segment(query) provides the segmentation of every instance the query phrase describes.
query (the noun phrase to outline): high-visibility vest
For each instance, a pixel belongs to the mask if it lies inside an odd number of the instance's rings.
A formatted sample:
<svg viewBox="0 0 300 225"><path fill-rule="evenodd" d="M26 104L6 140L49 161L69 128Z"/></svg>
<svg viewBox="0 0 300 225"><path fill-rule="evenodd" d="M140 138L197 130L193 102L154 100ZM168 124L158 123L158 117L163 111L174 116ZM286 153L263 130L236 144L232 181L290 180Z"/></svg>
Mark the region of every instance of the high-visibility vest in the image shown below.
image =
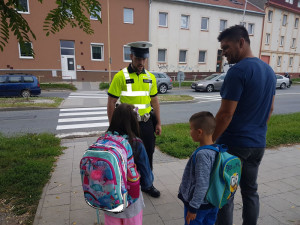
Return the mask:
<svg viewBox="0 0 300 225"><path fill-rule="evenodd" d="M135 83L129 82L133 79L131 79L128 71L127 68L122 69L124 75L127 89L126 91L122 91L120 95L120 99L121 103L125 103L132 104L139 109L139 114L142 115L151 111L151 99L150 95L152 86L152 82L151 76L147 70L145 70L147 77L148 88L149 89L145 90L134 91L132 87L134 86L132 85L140 85L139 83ZM144 78L141 82L145 82ZM126 99L126 101L123 100Z"/></svg>

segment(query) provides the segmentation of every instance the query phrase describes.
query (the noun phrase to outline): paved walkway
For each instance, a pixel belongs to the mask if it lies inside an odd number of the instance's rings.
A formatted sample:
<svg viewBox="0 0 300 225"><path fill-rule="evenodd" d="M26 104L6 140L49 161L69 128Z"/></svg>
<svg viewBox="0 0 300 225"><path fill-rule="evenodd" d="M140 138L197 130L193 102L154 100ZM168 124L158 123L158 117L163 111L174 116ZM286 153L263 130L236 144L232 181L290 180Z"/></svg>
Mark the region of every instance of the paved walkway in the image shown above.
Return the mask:
<svg viewBox="0 0 300 225"><path fill-rule="evenodd" d="M74 225L92 225L97 223L96 211L85 203L82 190L79 169L79 163L84 151L97 137L69 139L62 140L62 145L68 147L57 161L55 169L50 180L43 190L43 194L39 204L34 223L34 225L61 225L65 224ZM260 169L259 180L259 191L261 202L260 216L258 225L281 225L289 224L300 225L300 144L295 146L283 147L276 149L267 150ZM161 192L161 197L157 199L152 198L144 194L145 204L143 225L183 225L183 205L180 200L176 197L182 174L187 160L179 160L165 155L157 150L154 156L154 170L155 180L154 184ZM242 202L238 192L235 200L234 223L236 225L242 224L241 215ZM103 214L100 215L103 223Z"/></svg>

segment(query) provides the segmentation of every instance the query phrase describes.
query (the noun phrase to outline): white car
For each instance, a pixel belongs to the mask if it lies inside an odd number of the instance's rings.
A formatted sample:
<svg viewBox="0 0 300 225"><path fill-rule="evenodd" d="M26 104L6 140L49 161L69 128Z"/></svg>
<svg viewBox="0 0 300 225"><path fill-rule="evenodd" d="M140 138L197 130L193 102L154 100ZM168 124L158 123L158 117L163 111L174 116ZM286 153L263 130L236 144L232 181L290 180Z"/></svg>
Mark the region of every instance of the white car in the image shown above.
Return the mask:
<svg viewBox="0 0 300 225"><path fill-rule="evenodd" d="M289 79L281 75L277 74L276 75L276 80L277 78L276 84L276 88L284 89L285 88L289 85Z"/></svg>

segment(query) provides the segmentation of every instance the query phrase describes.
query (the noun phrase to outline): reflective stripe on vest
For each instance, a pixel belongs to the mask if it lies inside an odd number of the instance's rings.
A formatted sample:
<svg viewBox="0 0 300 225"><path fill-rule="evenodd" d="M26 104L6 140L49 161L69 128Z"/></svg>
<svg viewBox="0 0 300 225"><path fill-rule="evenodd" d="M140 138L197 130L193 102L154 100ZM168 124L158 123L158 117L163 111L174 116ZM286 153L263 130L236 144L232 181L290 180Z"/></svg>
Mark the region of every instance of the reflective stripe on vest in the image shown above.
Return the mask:
<svg viewBox="0 0 300 225"><path fill-rule="evenodd" d="M152 105L149 104L135 104L133 105L139 109L146 109Z"/></svg>
<svg viewBox="0 0 300 225"><path fill-rule="evenodd" d="M127 87L127 91L123 91L121 92L121 96L132 96L130 97L139 96L150 96L150 93L152 85L153 84L149 83L149 91L132 91L132 83L127 83L126 85ZM123 72L125 78L125 82L130 79L130 78L127 68L125 68L124 67ZM147 70L146 72L148 79L151 79L151 77Z"/></svg>

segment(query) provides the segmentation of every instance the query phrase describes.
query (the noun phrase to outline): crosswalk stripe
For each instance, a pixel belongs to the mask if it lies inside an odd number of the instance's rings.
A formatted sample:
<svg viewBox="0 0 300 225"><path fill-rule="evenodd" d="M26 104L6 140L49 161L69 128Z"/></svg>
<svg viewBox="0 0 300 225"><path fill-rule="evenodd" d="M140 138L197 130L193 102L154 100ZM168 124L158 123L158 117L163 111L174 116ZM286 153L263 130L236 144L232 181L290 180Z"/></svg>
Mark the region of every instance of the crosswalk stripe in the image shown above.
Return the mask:
<svg viewBox="0 0 300 225"><path fill-rule="evenodd" d="M94 112L83 112L67 113L60 113L59 116L81 116L94 115L105 114L108 112L104 111L98 111Z"/></svg>
<svg viewBox="0 0 300 225"><path fill-rule="evenodd" d="M70 111L86 111L101 110L105 110L108 108L106 107L95 107L91 108L74 108L60 109L61 112Z"/></svg>
<svg viewBox="0 0 300 225"><path fill-rule="evenodd" d="M60 119L59 118L58 123L73 122L91 121L98 120L108 120L108 117L107 116L104 116L100 117L90 117L76 118Z"/></svg>
<svg viewBox="0 0 300 225"><path fill-rule="evenodd" d="M200 99L219 99L222 97L218 96L198 96L193 98Z"/></svg>
<svg viewBox="0 0 300 225"><path fill-rule="evenodd" d="M58 125L56 129L58 130L73 129L85 128L100 127L108 127L109 125L109 123L108 122L105 122L101 123L94 123L82 124L66 125Z"/></svg>
<svg viewBox="0 0 300 225"><path fill-rule="evenodd" d="M105 96L107 97L97 96L70 96L67 98L101 98L105 99L109 97Z"/></svg>
<svg viewBox="0 0 300 225"><path fill-rule="evenodd" d="M81 93L70 93L70 96L79 95L87 95L85 96L94 95L106 95L107 97L107 94L105 93L83 93L79 92Z"/></svg>
<svg viewBox="0 0 300 225"><path fill-rule="evenodd" d="M213 100L206 100L198 102L199 103L211 102L215 101L219 101L221 99L217 99Z"/></svg>

